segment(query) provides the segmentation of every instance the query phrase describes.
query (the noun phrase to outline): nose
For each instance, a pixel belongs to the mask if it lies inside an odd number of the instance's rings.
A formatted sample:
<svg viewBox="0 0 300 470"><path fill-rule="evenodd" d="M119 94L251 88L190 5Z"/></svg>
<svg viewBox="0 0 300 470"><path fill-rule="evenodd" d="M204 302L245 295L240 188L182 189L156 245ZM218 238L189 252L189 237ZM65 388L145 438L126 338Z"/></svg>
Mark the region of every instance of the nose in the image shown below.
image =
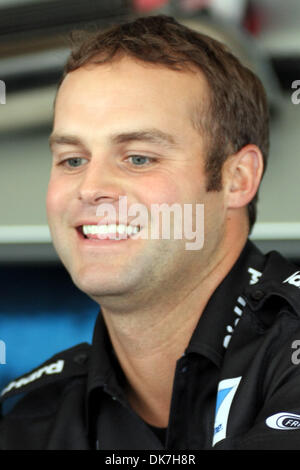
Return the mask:
<svg viewBox="0 0 300 470"><path fill-rule="evenodd" d="M121 194L122 196L120 178L116 175L116 171L112 168L112 164L100 160L92 159L87 163L82 176L78 190L78 199L83 203L91 205L96 205L102 202L113 202L117 200Z"/></svg>

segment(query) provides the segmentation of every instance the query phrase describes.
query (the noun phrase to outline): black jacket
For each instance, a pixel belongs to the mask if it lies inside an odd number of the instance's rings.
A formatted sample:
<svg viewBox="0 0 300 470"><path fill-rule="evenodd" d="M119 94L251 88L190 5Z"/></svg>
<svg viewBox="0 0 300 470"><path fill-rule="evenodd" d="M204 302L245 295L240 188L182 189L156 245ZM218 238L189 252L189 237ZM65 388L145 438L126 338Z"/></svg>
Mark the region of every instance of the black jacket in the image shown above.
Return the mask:
<svg viewBox="0 0 300 470"><path fill-rule="evenodd" d="M175 374L169 424L166 434L147 425L128 405L124 391L125 379L115 356L100 312L97 321L92 345L82 344L56 355L30 373L12 382L2 391L1 400L8 402L16 396L21 397L11 412L0 419L0 449L92 449L117 450L164 449L173 450L218 449L300 449L300 271L274 251L264 257L249 240L235 265L213 294L202 315L183 356L178 360Z"/></svg>

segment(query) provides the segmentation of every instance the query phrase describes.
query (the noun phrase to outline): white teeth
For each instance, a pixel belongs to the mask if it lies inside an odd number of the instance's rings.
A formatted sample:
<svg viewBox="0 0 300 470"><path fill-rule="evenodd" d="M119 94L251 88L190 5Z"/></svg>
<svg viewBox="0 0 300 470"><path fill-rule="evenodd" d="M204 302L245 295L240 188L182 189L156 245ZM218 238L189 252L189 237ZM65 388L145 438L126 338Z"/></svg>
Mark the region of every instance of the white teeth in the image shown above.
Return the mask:
<svg viewBox="0 0 300 470"><path fill-rule="evenodd" d="M129 235L137 233L140 231L139 227L135 226L127 226L123 224L111 224L109 225L83 225L82 228L84 235L95 234L99 234L101 235L117 233L121 234L125 234Z"/></svg>

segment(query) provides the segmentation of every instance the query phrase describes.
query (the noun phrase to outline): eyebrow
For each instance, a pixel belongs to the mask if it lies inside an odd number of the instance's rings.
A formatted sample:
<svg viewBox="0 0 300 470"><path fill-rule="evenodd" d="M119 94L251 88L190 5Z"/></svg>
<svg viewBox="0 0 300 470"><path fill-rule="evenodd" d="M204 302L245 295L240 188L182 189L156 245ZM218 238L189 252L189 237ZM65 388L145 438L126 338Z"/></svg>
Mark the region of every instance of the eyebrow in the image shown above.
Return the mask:
<svg viewBox="0 0 300 470"><path fill-rule="evenodd" d="M110 135L109 140L111 143L116 145L130 142L135 141L147 142L155 144L161 145L167 148L178 148L179 144L172 135L155 128L153 129L148 129L114 134ZM76 135L63 135L55 133L52 133L49 138L49 145L51 149L55 145L61 145L65 144L70 145L78 145L82 147L86 147L85 143Z"/></svg>

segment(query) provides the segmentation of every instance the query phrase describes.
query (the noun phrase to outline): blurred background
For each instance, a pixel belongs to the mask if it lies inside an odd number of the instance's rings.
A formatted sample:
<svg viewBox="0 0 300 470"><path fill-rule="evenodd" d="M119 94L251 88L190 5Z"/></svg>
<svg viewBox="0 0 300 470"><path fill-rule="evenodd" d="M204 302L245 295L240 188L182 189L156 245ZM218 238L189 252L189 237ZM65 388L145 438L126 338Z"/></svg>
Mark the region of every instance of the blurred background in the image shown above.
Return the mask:
<svg viewBox="0 0 300 470"><path fill-rule="evenodd" d="M68 54L68 33L74 29L102 28L138 16L161 13L173 15L178 20L200 31L210 34L226 43L237 56L260 76L268 93L271 113L271 148L268 170L261 186L258 219L252 238L264 252L276 249L295 262L300 263L299 183L300 167L299 149L300 145L300 94L296 92L300 85L300 1L294 0L156 0L0 0L0 223L0 388L13 378L26 372L59 351L84 341L90 342L98 309L97 305L75 287L59 261L52 246L46 220L45 200L51 163L48 140L51 129L54 93Z"/></svg>

